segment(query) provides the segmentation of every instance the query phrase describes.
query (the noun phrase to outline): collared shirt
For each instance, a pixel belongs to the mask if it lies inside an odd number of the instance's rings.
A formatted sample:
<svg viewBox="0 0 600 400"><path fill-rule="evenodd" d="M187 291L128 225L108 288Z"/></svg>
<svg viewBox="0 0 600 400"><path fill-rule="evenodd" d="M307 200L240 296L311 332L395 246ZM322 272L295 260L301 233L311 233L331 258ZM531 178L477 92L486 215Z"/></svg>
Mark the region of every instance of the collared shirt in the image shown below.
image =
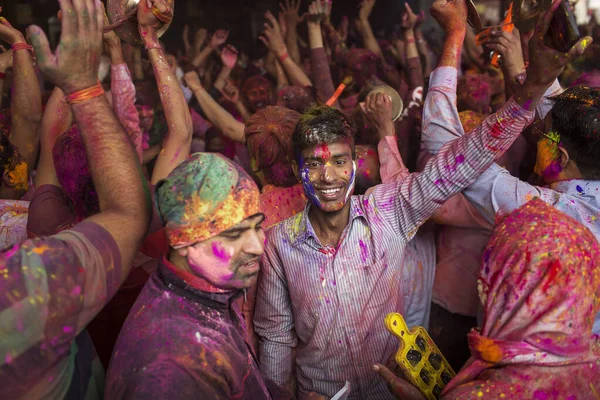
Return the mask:
<svg viewBox="0 0 600 400"><path fill-rule="evenodd" d="M437 213L438 219L443 219L446 224L440 226L437 238L437 261L432 301L453 313L475 317L480 304L477 285L482 255L490 237L494 221L485 219L474 206L462 194L458 194L448 201ZM427 107L423 119L435 122L423 130L422 139L422 152L421 157L426 158L438 153L443 145L455 139L464 133L456 105L456 92L446 92L448 101L436 103L436 115L431 115L432 107ZM556 80L546 92L542 100L536 107L537 116L543 119L552 106L549 98L558 94L563 90ZM519 150L513 146L498 162L516 169L514 164L520 161ZM447 129L430 129L439 126ZM428 103L435 100L428 98ZM445 117L441 121L440 116Z"/></svg>
<svg viewBox="0 0 600 400"><path fill-rule="evenodd" d="M532 185L513 176L505 169L494 163L471 185L464 190L463 194L477 209L480 213L489 223L493 224L496 218L506 216L535 197L538 197L585 225L600 240L600 181L580 180L576 179L554 183L548 187L541 187ZM439 126L444 129L437 130L427 139L431 148L440 147L464 135L464 131L460 122L453 118L449 118L447 123ZM547 91L543 100L537 108L538 116L543 119L550 109L552 104L548 98L557 94L563 89L555 82ZM597 315L594 327L594 333L600 334L600 315ZM455 107L445 109L447 115L457 114Z"/></svg>
<svg viewBox="0 0 600 400"><path fill-rule="evenodd" d="M34 400L38 399L61 400L65 398L101 399L103 371L100 365L99 381L89 380L96 378L91 354L84 355L88 364L77 364L76 356L83 352L81 334L76 342L75 338L115 293L121 284L121 258L116 242L104 228L94 223L84 221L72 229L50 237L28 240L0 254L0 389L2 398Z"/></svg>
<svg viewBox="0 0 600 400"><path fill-rule="evenodd" d="M444 147L437 156L431 159L421 173L411 174L395 183L376 186L368 195L351 197L349 222L342 235L337 249L322 246L308 218L309 204L303 212L271 228L267 233L267 243L262 262L255 316L255 329L260 338L260 366L264 375L282 386L287 384L292 370L292 348L297 347L296 365L300 396L312 391L331 397L344 386L346 379L352 383L351 398L393 398L384 381L378 378L371 368L374 363L384 363L398 347L398 340L384 328L384 317L391 312L402 312L410 327L424 323L424 312L418 299L423 290L423 280L415 277L416 269L404 267L405 248L420 227L441 204L473 182L494 160L507 150L521 131L533 119L533 112L525 111L512 99L496 114L491 116L470 135L462 137ZM456 68L439 68L432 74L429 95L437 99L433 103L448 101L444 92L456 90Z"/></svg>

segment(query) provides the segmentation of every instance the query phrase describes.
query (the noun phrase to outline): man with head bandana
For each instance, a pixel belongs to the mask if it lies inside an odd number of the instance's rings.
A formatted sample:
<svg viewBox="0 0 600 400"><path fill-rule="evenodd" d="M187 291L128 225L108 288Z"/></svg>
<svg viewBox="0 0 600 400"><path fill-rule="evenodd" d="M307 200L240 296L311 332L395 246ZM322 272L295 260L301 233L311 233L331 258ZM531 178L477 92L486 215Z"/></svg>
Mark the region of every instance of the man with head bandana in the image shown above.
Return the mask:
<svg viewBox="0 0 600 400"><path fill-rule="evenodd" d="M405 265L407 245L420 227L444 202L467 187L511 146L520 133L533 119L535 106L565 65L581 49L581 43L569 54L560 53L541 43L553 17L551 11L544 18L530 43L530 69L524 84L496 114L490 116L469 135L460 137L442 148L425 166L422 172L410 174L392 183L379 185L362 196L353 196L356 170L354 140L356 129L352 120L338 110L328 107L315 107L302 116L293 134L294 166L309 202L303 212L269 229L259 280L254 322L256 332L260 338L260 365L263 375L283 387L296 379L300 399L307 398L312 391L331 398L349 382L351 387L349 399L394 399L385 381L376 379L373 365L385 363L398 348L398 340L386 330L383 322L389 312L401 312L409 326L424 325L427 305L422 296L424 280L420 278L418 268ZM423 121L424 129L438 129L447 122L435 110L448 103L448 92L455 92L457 68L466 31L467 8L465 0L435 0L431 12L446 32L446 38L437 69L432 73L424 114L431 116ZM368 96L364 108L366 112L386 112L387 130L393 131L391 99L382 93ZM297 374L292 376L294 362Z"/></svg>
<svg viewBox="0 0 600 400"><path fill-rule="evenodd" d="M259 192L254 182L242 169L221 155L212 153L198 153L189 157L155 188L157 208L163 220L170 250L139 296L119 336L107 375L106 398L115 399L133 398L188 399L194 398L227 399L233 398L256 399L285 398L279 393L271 392L260 375L257 362L247 341L247 330L234 300L256 281L259 269L259 259L264 249L263 215L259 208Z"/></svg>

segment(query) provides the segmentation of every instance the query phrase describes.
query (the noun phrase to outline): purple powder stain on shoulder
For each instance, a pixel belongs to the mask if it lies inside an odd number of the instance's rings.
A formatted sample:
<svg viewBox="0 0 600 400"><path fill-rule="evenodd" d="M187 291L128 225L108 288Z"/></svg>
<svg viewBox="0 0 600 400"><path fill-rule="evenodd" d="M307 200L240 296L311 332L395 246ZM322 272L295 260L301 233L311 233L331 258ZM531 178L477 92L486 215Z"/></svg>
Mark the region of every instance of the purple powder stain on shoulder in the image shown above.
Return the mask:
<svg viewBox="0 0 600 400"><path fill-rule="evenodd" d="M465 156L463 154L459 154L461 155L458 155L455 159L456 164L462 164L465 160Z"/></svg>
<svg viewBox="0 0 600 400"><path fill-rule="evenodd" d="M444 182L444 180L442 179L437 179L434 183L436 186L439 185L443 184Z"/></svg>
<svg viewBox="0 0 600 400"><path fill-rule="evenodd" d="M578 185L577 184L576 189L580 195L586 194L585 193L585 192L583 188L581 186Z"/></svg>
<svg viewBox="0 0 600 400"><path fill-rule="evenodd" d="M361 251L361 258L363 262L367 262L366 261L368 258L368 250L366 244L362 241L364 240L359 240L359 244Z"/></svg>

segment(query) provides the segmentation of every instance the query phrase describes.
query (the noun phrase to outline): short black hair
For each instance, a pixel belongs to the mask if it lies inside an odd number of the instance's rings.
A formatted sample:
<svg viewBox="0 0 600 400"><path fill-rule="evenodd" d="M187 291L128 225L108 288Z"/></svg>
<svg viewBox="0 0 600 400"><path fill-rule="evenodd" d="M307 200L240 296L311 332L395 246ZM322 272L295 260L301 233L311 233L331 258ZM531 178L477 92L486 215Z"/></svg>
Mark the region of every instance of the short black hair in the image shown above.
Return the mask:
<svg viewBox="0 0 600 400"><path fill-rule="evenodd" d="M561 94L550 99L555 103L552 109L552 129L559 133L561 144L567 151L570 157L577 165L584 179L593 180L600 180L600 164L598 160L600 153L600 88L578 85L568 89Z"/></svg>
<svg viewBox="0 0 600 400"><path fill-rule="evenodd" d="M322 144L329 144L344 141L350 142L352 150L352 159L356 158L354 138L356 131L356 127L352 119L340 111L335 108L327 106L315 106L310 108L307 112L303 114L295 128L292 138L292 146L295 159L300 164L301 153L304 149L316 146Z"/></svg>

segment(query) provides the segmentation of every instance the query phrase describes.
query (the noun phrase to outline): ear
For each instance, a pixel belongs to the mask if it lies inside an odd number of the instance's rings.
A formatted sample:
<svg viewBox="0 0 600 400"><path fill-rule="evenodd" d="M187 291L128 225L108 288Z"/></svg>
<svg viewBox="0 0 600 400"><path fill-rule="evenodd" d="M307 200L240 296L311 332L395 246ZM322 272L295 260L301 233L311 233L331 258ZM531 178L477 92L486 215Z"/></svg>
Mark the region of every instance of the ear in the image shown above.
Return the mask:
<svg viewBox="0 0 600 400"><path fill-rule="evenodd" d="M296 161L295 160L291 162L292 169L296 178L299 182L301 182L301 178L299 172L299 167Z"/></svg>
<svg viewBox="0 0 600 400"><path fill-rule="evenodd" d="M564 170L569 162L570 160L569 154L568 154L567 150L560 146L558 146L558 148L560 152L560 161L561 169Z"/></svg>

